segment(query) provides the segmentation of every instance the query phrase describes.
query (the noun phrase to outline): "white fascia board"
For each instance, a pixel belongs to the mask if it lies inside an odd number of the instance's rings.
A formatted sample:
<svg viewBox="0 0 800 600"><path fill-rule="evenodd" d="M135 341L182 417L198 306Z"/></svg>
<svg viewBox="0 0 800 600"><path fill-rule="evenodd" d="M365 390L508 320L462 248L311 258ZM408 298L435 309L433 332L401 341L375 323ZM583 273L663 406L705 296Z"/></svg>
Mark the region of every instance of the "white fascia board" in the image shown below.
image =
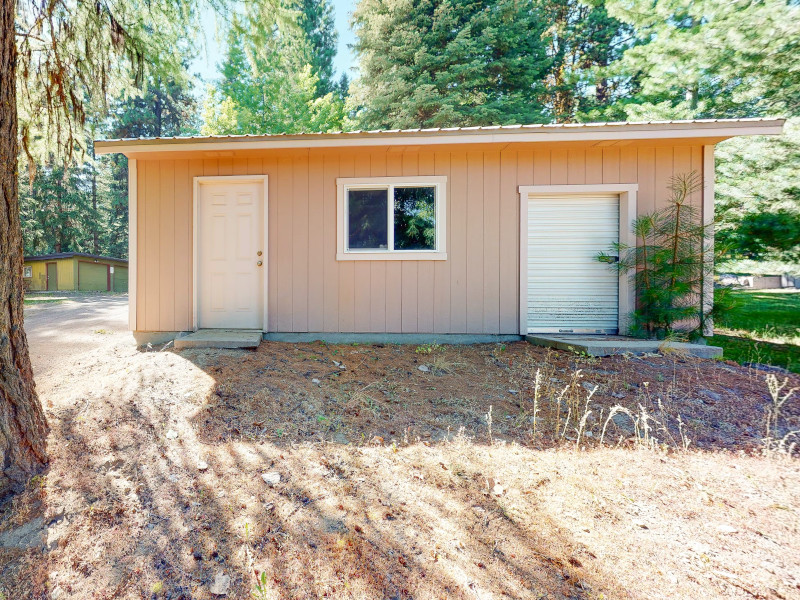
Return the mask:
<svg viewBox="0 0 800 600"><path fill-rule="evenodd" d="M95 154L207 151L263 150L270 149L357 147L462 144L493 144L614 140L615 141L661 139L724 138L737 136L776 135L783 133L783 119L771 121L728 123L690 123L665 126L642 125L632 126L580 126L528 131L521 129L485 133L465 131L396 135L370 134L341 134L329 137L312 135L302 137L280 136L252 139L230 138L201 140L135 140L95 141Z"/></svg>

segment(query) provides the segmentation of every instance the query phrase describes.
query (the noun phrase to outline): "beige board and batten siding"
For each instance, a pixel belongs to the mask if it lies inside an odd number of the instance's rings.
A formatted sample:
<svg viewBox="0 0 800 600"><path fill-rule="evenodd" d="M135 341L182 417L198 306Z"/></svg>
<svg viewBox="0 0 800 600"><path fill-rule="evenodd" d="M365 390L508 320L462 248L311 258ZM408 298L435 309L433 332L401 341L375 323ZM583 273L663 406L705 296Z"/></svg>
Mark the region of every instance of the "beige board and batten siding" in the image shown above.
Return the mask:
<svg viewBox="0 0 800 600"><path fill-rule="evenodd" d="M194 178L222 175L268 175L268 332L358 332L519 334L520 271L519 186L540 185L638 183L638 212L642 214L666 203L670 178L675 174L703 170L703 145L643 141L602 148L592 143L552 144L542 143L372 147L368 149L325 148L249 151L245 154L203 159L200 151L180 155L134 153L136 206L132 231L136 230L136 281L130 284L136 295L136 331L185 331L193 329L192 224ZM447 261L337 261L337 178L400 176L436 175L447 177ZM704 206L700 190L691 197L696 207Z"/></svg>

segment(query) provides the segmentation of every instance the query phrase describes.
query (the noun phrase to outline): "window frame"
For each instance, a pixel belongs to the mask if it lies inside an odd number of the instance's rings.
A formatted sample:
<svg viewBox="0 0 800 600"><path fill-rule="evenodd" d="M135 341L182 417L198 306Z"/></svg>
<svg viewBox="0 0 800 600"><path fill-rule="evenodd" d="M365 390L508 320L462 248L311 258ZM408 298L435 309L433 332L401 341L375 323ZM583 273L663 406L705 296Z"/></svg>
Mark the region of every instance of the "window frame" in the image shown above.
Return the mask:
<svg viewBox="0 0 800 600"><path fill-rule="evenodd" d="M337 178L337 253L336 257L337 261L361 260L446 260L446 222L447 176L410 176L408 177L385 177ZM435 224L435 246L433 250L394 250L394 187L433 187L435 196L434 204ZM363 249L349 250L348 245L349 205L347 192L352 189L372 190L387 189L387 211L388 215L387 234L387 249Z"/></svg>
<svg viewBox="0 0 800 600"><path fill-rule="evenodd" d="M23 278L32 278L32 266L27 266L27 265L23 267Z"/></svg>

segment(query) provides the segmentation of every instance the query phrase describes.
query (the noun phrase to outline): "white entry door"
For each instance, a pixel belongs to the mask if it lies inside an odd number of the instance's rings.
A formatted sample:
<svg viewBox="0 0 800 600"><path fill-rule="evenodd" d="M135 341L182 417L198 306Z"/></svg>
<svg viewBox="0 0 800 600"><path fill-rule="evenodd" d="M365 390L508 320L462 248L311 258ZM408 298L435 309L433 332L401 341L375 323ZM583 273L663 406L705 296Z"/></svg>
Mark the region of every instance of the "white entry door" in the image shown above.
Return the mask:
<svg viewBox="0 0 800 600"><path fill-rule="evenodd" d="M198 328L264 329L264 276L266 261L264 226L264 181L241 181L221 179L217 182L213 179L199 182L197 203L197 302Z"/></svg>
<svg viewBox="0 0 800 600"><path fill-rule="evenodd" d="M530 195L528 202L527 245L527 283L527 323L527 333L587 333L616 334L619 326L619 275L611 266L595 260L599 251L608 251L611 244L619 240L620 206L619 195L560 195L546 196Z"/></svg>

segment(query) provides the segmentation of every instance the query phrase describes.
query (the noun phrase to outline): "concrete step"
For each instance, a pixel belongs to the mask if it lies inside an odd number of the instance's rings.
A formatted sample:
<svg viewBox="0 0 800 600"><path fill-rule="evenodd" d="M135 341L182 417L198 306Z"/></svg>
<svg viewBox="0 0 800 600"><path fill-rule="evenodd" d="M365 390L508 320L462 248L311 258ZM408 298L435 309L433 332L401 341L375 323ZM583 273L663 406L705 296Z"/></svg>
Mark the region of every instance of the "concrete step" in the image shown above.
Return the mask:
<svg viewBox="0 0 800 600"><path fill-rule="evenodd" d="M257 330L219 329L202 329L188 335L174 339L174 348L178 350L189 348L219 348L228 349L257 348L262 341L262 332Z"/></svg>
<svg viewBox="0 0 800 600"><path fill-rule="evenodd" d="M598 357L631 353L635 354L656 353L681 353L702 358L720 358L723 354L722 348L714 346L699 344L658 340L645 340L620 336L581 335L577 334L563 335L531 334L526 336L527 341L535 345L571 351Z"/></svg>

